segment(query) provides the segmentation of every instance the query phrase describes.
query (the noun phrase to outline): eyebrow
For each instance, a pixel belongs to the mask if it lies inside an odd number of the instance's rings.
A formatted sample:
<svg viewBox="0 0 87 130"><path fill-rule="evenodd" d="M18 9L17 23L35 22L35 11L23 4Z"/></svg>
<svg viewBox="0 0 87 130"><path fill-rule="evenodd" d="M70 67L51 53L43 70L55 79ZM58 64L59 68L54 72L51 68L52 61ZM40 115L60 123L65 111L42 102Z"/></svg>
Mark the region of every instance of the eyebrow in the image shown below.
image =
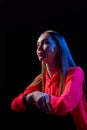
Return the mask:
<svg viewBox="0 0 87 130"><path fill-rule="evenodd" d="M46 39L48 38L44 39L43 40L39 42L38 40L37 43L43 42L49 39Z"/></svg>

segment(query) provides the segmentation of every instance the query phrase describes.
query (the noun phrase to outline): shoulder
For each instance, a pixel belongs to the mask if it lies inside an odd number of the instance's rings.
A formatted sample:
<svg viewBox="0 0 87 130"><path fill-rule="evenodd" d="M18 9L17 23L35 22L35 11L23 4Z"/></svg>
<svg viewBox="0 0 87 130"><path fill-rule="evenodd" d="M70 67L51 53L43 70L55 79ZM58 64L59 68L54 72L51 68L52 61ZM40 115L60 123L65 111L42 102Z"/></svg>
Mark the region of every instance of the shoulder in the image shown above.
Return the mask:
<svg viewBox="0 0 87 130"><path fill-rule="evenodd" d="M77 67L72 67L68 68L67 73L84 73L83 69L79 66L75 66Z"/></svg>
<svg viewBox="0 0 87 130"><path fill-rule="evenodd" d="M84 70L79 66L75 66L77 67L70 67L67 71L67 75L70 76L70 75L73 76L71 75L79 76L84 78Z"/></svg>

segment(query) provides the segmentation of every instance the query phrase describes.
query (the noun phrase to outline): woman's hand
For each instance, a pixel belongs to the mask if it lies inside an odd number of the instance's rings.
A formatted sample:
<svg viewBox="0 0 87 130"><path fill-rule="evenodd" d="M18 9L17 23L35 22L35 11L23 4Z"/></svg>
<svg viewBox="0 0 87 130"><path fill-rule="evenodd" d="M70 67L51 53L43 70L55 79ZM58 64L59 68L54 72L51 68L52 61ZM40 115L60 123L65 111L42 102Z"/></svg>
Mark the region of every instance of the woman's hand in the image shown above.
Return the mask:
<svg viewBox="0 0 87 130"><path fill-rule="evenodd" d="M50 99L50 95L39 91L34 91L36 92L33 92L27 95L26 98L26 102L29 103L34 103L38 105L38 107L47 113L51 113Z"/></svg>

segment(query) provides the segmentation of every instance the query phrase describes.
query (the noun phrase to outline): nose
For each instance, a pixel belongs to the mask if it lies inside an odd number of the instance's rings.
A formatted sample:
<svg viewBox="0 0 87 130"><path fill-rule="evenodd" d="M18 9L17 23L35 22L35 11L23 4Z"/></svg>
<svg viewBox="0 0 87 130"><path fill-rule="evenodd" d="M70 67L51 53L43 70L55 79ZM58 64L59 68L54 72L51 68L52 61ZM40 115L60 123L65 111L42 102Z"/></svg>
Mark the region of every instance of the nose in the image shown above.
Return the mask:
<svg viewBox="0 0 87 130"><path fill-rule="evenodd" d="M41 43L39 46L38 44L37 50L41 51L42 49L43 51L43 47Z"/></svg>

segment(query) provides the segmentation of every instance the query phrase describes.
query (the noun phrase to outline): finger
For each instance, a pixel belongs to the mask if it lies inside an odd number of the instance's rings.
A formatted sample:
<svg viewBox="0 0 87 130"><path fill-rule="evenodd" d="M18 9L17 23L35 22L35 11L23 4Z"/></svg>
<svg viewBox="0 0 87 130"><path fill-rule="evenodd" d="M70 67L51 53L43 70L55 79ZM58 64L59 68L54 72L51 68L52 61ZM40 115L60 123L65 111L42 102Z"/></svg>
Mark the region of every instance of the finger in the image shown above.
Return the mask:
<svg viewBox="0 0 87 130"><path fill-rule="evenodd" d="M45 99L45 103L47 108L49 112L51 112L50 99L49 95L47 95Z"/></svg>

